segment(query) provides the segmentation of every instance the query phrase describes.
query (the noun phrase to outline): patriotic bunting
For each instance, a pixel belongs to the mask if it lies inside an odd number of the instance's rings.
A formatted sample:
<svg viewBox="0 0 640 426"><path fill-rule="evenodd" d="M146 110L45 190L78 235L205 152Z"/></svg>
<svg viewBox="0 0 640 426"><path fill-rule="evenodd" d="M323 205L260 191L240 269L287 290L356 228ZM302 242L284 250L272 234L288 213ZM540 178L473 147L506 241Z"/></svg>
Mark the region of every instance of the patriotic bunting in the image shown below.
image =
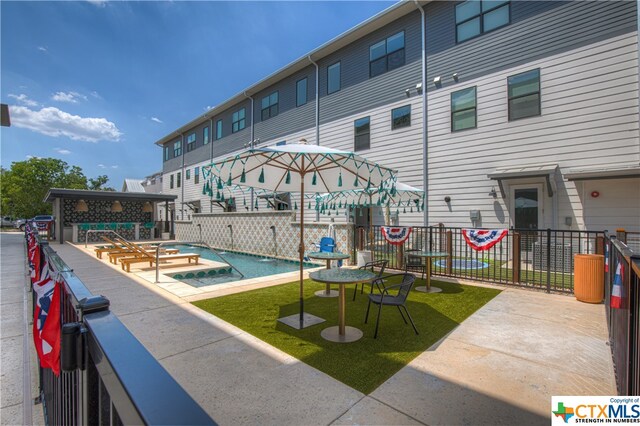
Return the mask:
<svg viewBox="0 0 640 426"><path fill-rule="evenodd" d="M381 231L383 236L387 242L393 245L402 245L408 238L411 233L412 229L411 227L392 227L382 226Z"/></svg>
<svg viewBox="0 0 640 426"><path fill-rule="evenodd" d="M467 244L473 249L477 251L483 251L489 249L498 243L508 234L508 230L484 230L466 229L462 229L462 234Z"/></svg>
<svg viewBox="0 0 640 426"><path fill-rule="evenodd" d="M604 269L605 272L609 272L609 243L608 240L605 244L605 252L604 256L605 260Z"/></svg>
<svg viewBox="0 0 640 426"><path fill-rule="evenodd" d="M621 262L618 261L613 283L610 300L610 307L619 309L622 308L622 285L624 277L624 267Z"/></svg>

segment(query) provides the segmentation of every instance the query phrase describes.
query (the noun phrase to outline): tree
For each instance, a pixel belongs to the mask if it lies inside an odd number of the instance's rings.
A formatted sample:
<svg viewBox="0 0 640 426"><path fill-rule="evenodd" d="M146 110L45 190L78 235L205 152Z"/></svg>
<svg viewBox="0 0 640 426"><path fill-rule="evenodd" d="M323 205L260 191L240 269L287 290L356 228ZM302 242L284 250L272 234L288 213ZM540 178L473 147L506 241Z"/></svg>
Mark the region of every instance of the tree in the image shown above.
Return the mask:
<svg viewBox="0 0 640 426"><path fill-rule="evenodd" d="M105 175L101 175L96 178L89 178L88 181L89 182L88 189L93 190L111 191L115 191L115 189L111 187L104 186L109 180L109 178Z"/></svg>
<svg viewBox="0 0 640 426"><path fill-rule="evenodd" d="M32 158L25 161L13 162L9 170L0 169L0 186L1 204L0 209L3 215L11 215L15 217L29 218L39 214L50 214L52 210L52 205L43 201L50 188L88 189L88 181L81 168L77 166L71 166L62 160L50 158ZM108 180L105 175L91 180L93 185L100 189Z"/></svg>

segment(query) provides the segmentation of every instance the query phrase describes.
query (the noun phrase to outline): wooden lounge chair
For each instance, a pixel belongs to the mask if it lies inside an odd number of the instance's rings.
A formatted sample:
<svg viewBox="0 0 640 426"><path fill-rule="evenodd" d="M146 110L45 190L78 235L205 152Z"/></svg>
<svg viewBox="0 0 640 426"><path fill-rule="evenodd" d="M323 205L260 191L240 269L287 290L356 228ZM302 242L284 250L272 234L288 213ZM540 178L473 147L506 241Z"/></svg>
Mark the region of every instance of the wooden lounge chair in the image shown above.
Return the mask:
<svg viewBox="0 0 640 426"><path fill-rule="evenodd" d="M123 244L121 240L115 241L112 239L105 236L101 236L102 239L110 245L104 246L94 249L97 257L101 259L103 253L113 254L114 253L119 253L132 252L127 246ZM147 250L151 250L155 248L155 245L151 244L138 245Z"/></svg>
<svg viewBox="0 0 640 426"><path fill-rule="evenodd" d="M109 261L114 264L117 264L119 259L123 257L138 257L140 253L128 249L123 251L111 252L108 253ZM160 248L161 255L166 254L178 254L180 250L176 249L170 249ZM143 249L144 251L153 256L155 256L156 252L159 248L150 248L148 249Z"/></svg>
<svg viewBox="0 0 640 426"><path fill-rule="evenodd" d="M127 244L129 248L137 252L135 257L124 257L119 259L122 269L130 273L130 268L131 264L136 263L149 262L150 268L156 261L156 254L151 254L140 248L122 240L119 241ZM201 255L194 253L177 253L179 254L161 255L157 258L160 262L179 259L187 259L190 264L192 260L197 264Z"/></svg>

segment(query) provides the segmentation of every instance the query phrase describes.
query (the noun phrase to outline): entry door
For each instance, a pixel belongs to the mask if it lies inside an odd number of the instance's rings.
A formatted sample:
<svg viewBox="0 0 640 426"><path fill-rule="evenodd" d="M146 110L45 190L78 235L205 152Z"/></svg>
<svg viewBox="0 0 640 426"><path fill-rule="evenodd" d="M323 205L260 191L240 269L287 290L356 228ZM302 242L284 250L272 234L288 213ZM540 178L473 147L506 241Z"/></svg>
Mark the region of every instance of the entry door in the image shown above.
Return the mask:
<svg viewBox="0 0 640 426"><path fill-rule="evenodd" d="M543 201L542 185L524 185L520 186L511 186L511 210L512 223L515 229L520 230L521 234L521 250L526 251L531 250L533 242L537 240L537 230L542 227L543 215L542 205ZM525 230L531 230L530 234Z"/></svg>

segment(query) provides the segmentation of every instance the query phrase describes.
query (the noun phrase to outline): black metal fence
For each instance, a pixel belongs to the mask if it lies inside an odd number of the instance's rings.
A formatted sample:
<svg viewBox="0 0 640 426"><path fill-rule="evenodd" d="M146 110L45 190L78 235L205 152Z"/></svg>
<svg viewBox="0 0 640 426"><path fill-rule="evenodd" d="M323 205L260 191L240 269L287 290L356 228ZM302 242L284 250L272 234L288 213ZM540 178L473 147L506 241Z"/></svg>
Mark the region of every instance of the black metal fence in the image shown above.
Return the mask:
<svg viewBox="0 0 640 426"><path fill-rule="evenodd" d="M355 233L354 247L372 249L374 259L388 259L388 268L402 270L408 250L428 251L441 253L440 257L435 258L432 270L432 275L529 287L551 291L569 293L573 293L573 261L575 254L604 254L604 233L588 231L509 229L506 237L486 251L476 251L469 247L462 235L462 228L437 226L423 227L412 227L412 231L407 241L401 245L391 245L383 238L380 226L374 226L372 238L369 228L358 228Z"/></svg>
<svg viewBox="0 0 640 426"><path fill-rule="evenodd" d="M608 266L605 270L605 303L610 345L615 369L618 391L620 395L640 395L640 254L636 253L614 236L607 235Z"/></svg>
<svg viewBox="0 0 640 426"><path fill-rule="evenodd" d="M216 424L211 418L185 391L129 331L109 309L109 302L104 296L94 296L50 246L38 236L29 223L25 234L33 233L40 251L40 258L54 280L62 284L60 296L60 374L56 375L50 368L39 367L39 387L46 423L52 425L194 424ZM32 290L34 311L36 304L36 293Z"/></svg>

